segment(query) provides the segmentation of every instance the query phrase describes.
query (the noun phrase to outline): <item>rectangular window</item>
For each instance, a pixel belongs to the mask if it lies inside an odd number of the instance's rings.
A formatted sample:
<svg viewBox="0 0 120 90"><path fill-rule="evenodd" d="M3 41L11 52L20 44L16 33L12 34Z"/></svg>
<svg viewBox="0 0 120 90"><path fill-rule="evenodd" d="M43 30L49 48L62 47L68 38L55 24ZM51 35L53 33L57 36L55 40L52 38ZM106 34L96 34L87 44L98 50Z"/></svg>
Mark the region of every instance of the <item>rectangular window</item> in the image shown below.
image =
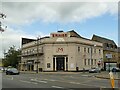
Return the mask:
<svg viewBox="0 0 120 90"><path fill-rule="evenodd" d="M84 52L86 52L86 48L84 48Z"/></svg>
<svg viewBox="0 0 120 90"><path fill-rule="evenodd" d="M93 49L91 47L91 53L93 53Z"/></svg>
<svg viewBox="0 0 120 90"><path fill-rule="evenodd" d="M86 59L84 59L84 65L86 65Z"/></svg>
<svg viewBox="0 0 120 90"><path fill-rule="evenodd" d="M96 49L94 47L94 53L96 53Z"/></svg>
<svg viewBox="0 0 120 90"><path fill-rule="evenodd" d="M90 49L88 47L88 53L90 53Z"/></svg>
<svg viewBox="0 0 120 90"><path fill-rule="evenodd" d="M47 68L50 68L50 63L47 63Z"/></svg>
<svg viewBox="0 0 120 90"><path fill-rule="evenodd" d="M91 65L93 65L93 59L91 59Z"/></svg>
<svg viewBox="0 0 120 90"><path fill-rule="evenodd" d="M94 63L95 66L97 62L95 58Z"/></svg>
<svg viewBox="0 0 120 90"><path fill-rule="evenodd" d="M78 52L80 52L80 47L78 47Z"/></svg>
<svg viewBox="0 0 120 90"><path fill-rule="evenodd" d="M90 65L90 59L88 59L88 65Z"/></svg>
<svg viewBox="0 0 120 90"><path fill-rule="evenodd" d="M101 50L99 48L99 54L101 54Z"/></svg>

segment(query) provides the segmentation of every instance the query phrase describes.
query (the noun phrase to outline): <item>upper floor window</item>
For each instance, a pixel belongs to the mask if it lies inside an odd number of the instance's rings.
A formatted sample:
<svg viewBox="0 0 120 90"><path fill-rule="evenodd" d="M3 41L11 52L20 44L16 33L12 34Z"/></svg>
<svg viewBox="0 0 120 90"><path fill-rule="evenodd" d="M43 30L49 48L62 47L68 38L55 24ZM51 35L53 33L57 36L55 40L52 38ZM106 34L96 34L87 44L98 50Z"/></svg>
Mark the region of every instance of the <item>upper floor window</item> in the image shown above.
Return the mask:
<svg viewBox="0 0 120 90"><path fill-rule="evenodd" d="M93 59L91 59L91 65L93 65Z"/></svg>
<svg viewBox="0 0 120 90"><path fill-rule="evenodd" d="M78 47L78 53L80 51L80 47Z"/></svg>
<svg viewBox="0 0 120 90"><path fill-rule="evenodd" d="M86 48L84 48L84 52L86 52Z"/></svg>
<svg viewBox="0 0 120 90"><path fill-rule="evenodd" d="M101 50L99 48L99 54L101 54Z"/></svg>
<svg viewBox="0 0 120 90"><path fill-rule="evenodd" d="M95 58L94 63L95 66L97 62L97 61Z"/></svg>
<svg viewBox="0 0 120 90"><path fill-rule="evenodd" d="M88 53L90 53L90 49L88 47Z"/></svg>
<svg viewBox="0 0 120 90"><path fill-rule="evenodd" d="M90 65L90 59L88 59L88 65Z"/></svg>
<svg viewBox="0 0 120 90"><path fill-rule="evenodd" d="M96 49L94 47L94 53L96 53Z"/></svg>

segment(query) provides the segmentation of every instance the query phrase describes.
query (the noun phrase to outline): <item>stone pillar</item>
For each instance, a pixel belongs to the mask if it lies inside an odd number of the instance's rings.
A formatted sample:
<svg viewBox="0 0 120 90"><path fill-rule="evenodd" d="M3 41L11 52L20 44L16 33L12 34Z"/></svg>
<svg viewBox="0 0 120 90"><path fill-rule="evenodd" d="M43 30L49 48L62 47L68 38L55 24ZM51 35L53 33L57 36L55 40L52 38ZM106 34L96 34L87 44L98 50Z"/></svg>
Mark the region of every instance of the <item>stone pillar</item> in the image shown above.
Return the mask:
<svg viewBox="0 0 120 90"><path fill-rule="evenodd" d="M64 71L66 71L66 57L64 57Z"/></svg>
<svg viewBox="0 0 120 90"><path fill-rule="evenodd" d="M56 57L54 57L55 59L55 72L56 70Z"/></svg>

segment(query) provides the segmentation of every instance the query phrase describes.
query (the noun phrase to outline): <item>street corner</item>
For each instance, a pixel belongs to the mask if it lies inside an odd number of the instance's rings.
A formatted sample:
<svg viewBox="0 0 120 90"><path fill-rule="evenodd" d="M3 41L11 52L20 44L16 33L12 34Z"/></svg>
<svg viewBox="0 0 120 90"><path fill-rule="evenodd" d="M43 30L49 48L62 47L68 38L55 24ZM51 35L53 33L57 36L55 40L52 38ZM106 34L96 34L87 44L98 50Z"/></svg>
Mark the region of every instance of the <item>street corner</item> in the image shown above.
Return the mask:
<svg viewBox="0 0 120 90"><path fill-rule="evenodd" d="M109 73L102 73L94 76L97 78L106 79L110 79L110 77ZM115 80L120 80L119 74L113 74L114 81Z"/></svg>

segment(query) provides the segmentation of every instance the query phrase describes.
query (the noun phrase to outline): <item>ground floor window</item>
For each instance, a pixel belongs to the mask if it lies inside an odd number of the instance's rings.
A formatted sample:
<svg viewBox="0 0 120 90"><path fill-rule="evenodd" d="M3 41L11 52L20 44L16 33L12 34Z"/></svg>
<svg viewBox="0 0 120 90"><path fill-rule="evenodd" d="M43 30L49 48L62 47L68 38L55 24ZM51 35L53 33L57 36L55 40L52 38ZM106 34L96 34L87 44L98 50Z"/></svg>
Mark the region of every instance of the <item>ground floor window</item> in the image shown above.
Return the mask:
<svg viewBox="0 0 120 90"><path fill-rule="evenodd" d="M50 68L50 63L47 63L47 68Z"/></svg>

